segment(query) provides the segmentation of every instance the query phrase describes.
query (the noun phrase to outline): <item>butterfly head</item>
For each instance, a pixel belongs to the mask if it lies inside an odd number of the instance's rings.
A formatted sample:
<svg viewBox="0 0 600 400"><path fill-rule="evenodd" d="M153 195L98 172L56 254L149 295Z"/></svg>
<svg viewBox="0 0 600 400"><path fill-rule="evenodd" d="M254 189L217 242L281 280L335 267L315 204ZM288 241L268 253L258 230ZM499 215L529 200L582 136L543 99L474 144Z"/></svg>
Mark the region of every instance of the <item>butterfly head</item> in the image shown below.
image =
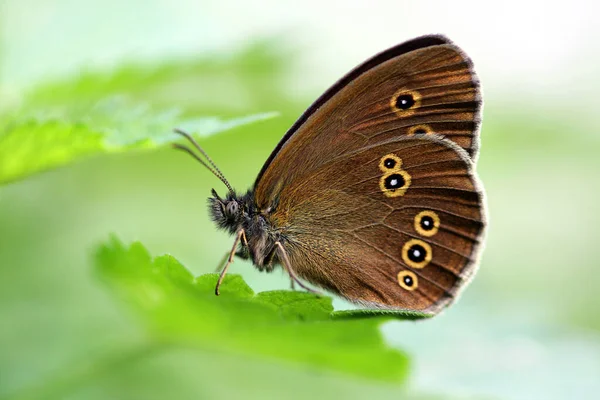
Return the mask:
<svg viewBox="0 0 600 400"><path fill-rule="evenodd" d="M196 153L190 148L184 145L174 142L173 147L186 152L199 162L225 184L229 191L225 199L219 197L214 188L212 191L212 197L209 198L209 208L211 217L219 227L231 231L232 233L237 231L242 223L244 216L243 210L247 208L245 206L248 196L239 197L220 170L208 155L190 134L180 129L175 129L174 132L182 136L190 142L197 151Z"/></svg>
<svg viewBox="0 0 600 400"><path fill-rule="evenodd" d="M209 198L209 210L212 220L221 228L229 231L233 233L237 231L243 222L245 215L245 198L230 192L225 198L221 198L213 188L212 193L212 197Z"/></svg>

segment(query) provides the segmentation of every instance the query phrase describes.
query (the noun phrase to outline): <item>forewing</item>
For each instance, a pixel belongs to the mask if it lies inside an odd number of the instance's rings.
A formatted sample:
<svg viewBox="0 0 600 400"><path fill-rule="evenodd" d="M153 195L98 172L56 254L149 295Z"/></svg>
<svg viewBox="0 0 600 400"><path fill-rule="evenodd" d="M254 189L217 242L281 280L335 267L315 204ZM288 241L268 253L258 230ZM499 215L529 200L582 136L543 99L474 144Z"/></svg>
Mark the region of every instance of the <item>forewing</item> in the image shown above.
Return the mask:
<svg viewBox="0 0 600 400"><path fill-rule="evenodd" d="M479 85L470 60L461 50L447 39L440 36L426 36L401 44L370 59L344 77L315 102L288 132L274 151L258 176L255 186L255 195L258 206L264 210L276 201L283 187L306 174L312 173L332 158L399 137L420 134L437 135L452 141L464 149L472 160L476 160L479 143L478 135L481 107L481 99Z"/></svg>

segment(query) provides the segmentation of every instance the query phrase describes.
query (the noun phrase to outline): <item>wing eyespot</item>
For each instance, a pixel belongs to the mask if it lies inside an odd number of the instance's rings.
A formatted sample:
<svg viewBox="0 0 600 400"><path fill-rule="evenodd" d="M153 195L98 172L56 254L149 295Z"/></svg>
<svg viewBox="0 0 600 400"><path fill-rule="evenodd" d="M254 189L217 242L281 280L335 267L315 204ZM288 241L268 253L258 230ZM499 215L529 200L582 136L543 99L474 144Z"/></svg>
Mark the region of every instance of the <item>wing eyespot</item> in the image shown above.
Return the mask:
<svg viewBox="0 0 600 400"><path fill-rule="evenodd" d="M406 110L410 108L415 104L415 100L411 93L407 94L402 94L397 97L395 103L396 108L404 110Z"/></svg>
<svg viewBox="0 0 600 400"><path fill-rule="evenodd" d="M409 291L412 291L418 288L418 280L415 274L411 271L403 270L405 271L400 271L397 275L398 283L401 287Z"/></svg>
<svg viewBox="0 0 600 400"><path fill-rule="evenodd" d="M397 156L393 154L388 154L384 156L383 156L380 161L379 166L382 172L394 171L395 170L400 169L400 168L402 164L402 160Z"/></svg>
<svg viewBox="0 0 600 400"><path fill-rule="evenodd" d="M408 135L411 136L418 134L434 134L433 130L430 126L425 124L420 124L422 125L417 125L413 126L408 129Z"/></svg>
<svg viewBox="0 0 600 400"><path fill-rule="evenodd" d="M399 169L394 169L384 174L381 178L379 183L380 189L386 197L395 197L402 196L405 194L411 183L411 177L406 171Z"/></svg>
<svg viewBox="0 0 600 400"><path fill-rule="evenodd" d="M391 99L390 104L391 108L397 115L401 117L405 117L410 115L414 113L416 109L420 106L421 102L421 96L419 92L412 90L401 89L394 94Z"/></svg>
<svg viewBox="0 0 600 400"><path fill-rule="evenodd" d="M438 215L434 211L426 210L419 213L415 216L414 223L414 228L420 235L428 237L434 236L438 232L440 225L440 219Z"/></svg>
<svg viewBox="0 0 600 400"><path fill-rule="evenodd" d="M424 268L432 259L432 250L430 245L423 241L418 239L411 239L405 243L402 249L402 258L405 263L409 266L413 268Z"/></svg>
<svg viewBox="0 0 600 400"><path fill-rule="evenodd" d="M411 183L411 176L406 171L401 169L402 159L391 153L384 156L380 159L379 166L380 170L384 173L379 182L380 189L386 197L395 197L404 195Z"/></svg>

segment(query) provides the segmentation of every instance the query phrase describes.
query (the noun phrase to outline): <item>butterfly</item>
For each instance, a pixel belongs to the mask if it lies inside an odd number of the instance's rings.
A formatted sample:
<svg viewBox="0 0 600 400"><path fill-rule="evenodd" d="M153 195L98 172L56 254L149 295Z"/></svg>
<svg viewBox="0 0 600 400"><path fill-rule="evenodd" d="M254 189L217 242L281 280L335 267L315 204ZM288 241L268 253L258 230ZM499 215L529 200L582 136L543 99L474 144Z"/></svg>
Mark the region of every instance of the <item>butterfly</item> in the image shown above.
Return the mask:
<svg viewBox="0 0 600 400"><path fill-rule="evenodd" d="M414 311L434 315L452 302L476 271L486 224L484 193L475 171L479 149L482 100L480 85L471 61L463 51L444 36L429 35L407 41L374 56L344 76L313 103L285 134L264 165L251 189L242 195L235 191L215 164L189 134L176 129L191 142L204 159L184 145L175 144L176 148L190 153L226 185L229 192L221 198L213 188L208 209L215 224L236 237L217 283L215 294L235 256L251 260L257 269L269 272L280 265L295 283L308 290L305 281L366 307Z"/></svg>

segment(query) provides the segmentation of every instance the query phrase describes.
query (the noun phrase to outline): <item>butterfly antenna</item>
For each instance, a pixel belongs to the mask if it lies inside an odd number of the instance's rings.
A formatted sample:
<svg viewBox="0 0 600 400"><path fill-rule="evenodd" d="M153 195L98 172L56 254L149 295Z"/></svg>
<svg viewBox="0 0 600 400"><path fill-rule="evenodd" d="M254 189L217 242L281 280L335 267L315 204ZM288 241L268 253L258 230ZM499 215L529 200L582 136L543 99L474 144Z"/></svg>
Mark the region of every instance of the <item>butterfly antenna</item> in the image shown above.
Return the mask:
<svg viewBox="0 0 600 400"><path fill-rule="evenodd" d="M176 128L174 131L179 134L183 136L202 154L210 164L219 174L223 179L225 179L224 175L219 169L214 162L195 140L191 135L184 131L180 129Z"/></svg>
<svg viewBox="0 0 600 400"><path fill-rule="evenodd" d="M225 184L231 193L235 193L233 189L223 174L218 168L212 160L193 138L193 137L186 132L179 129L175 129L174 131L179 134L183 136L207 159L208 163L202 159L196 154L187 146L176 143L173 144L173 148L184 151L190 155L204 166Z"/></svg>

